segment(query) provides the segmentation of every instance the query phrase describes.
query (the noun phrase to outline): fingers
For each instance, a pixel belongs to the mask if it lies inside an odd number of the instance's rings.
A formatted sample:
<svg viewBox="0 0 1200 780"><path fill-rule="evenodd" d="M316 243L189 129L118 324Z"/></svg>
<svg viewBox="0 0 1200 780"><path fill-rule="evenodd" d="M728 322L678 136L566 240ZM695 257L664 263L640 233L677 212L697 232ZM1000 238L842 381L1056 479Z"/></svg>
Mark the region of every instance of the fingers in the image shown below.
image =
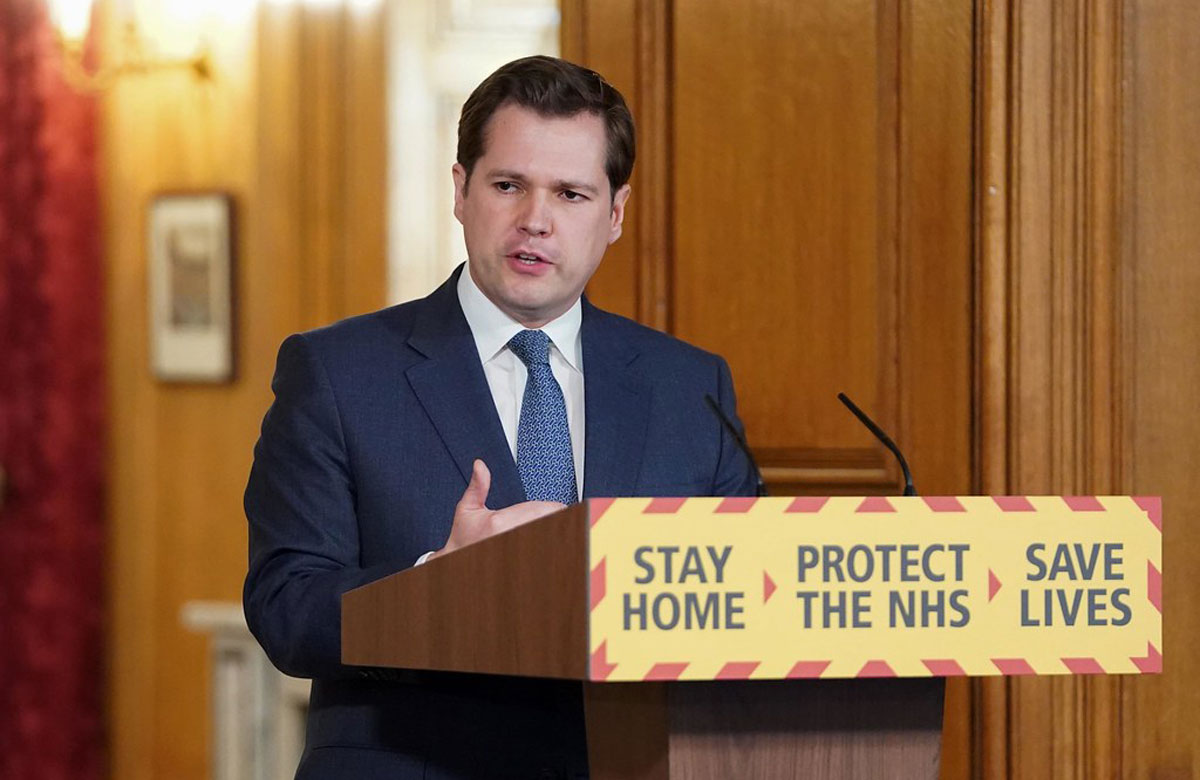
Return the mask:
<svg viewBox="0 0 1200 780"><path fill-rule="evenodd" d="M455 509L449 536L445 545L433 554L432 558L472 543L488 535L488 521L492 513L486 508L486 501L490 486L490 472L484 461L476 458L472 464L472 471L469 482Z"/></svg>
<svg viewBox="0 0 1200 780"><path fill-rule="evenodd" d="M564 509L567 505L559 502L549 501L528 501L513 506L523 508L534 514L534 517L540 517Z"/></svg>
<svg viewBox="0 0 1200 780"><path fill-rule="evenodd" d="M482 460L477 459L473 462L471 479L456 508L449 537L445 545L433 555L431 559L544 516L563 509L565 505L555 502L533 501L520 503L499 511L488 510L485 503L490 485L490 471Z"/></svg>
<svg viewBox="0 0 1200 780"><path fill-rule="evenodd" d="M459 503L459 507L468 510L485 509L487 496L490 488L490 471L482 459L475 459L473 463L471 479Z"/></svg>
<svg viewBox="0 0 1200 780"><path fill-rule="evenodd" d="M529 501L517 504L495 512L492 517L493 532L498 533L532 521L563 509L567 506L558 502L538 501Z"/></svg>

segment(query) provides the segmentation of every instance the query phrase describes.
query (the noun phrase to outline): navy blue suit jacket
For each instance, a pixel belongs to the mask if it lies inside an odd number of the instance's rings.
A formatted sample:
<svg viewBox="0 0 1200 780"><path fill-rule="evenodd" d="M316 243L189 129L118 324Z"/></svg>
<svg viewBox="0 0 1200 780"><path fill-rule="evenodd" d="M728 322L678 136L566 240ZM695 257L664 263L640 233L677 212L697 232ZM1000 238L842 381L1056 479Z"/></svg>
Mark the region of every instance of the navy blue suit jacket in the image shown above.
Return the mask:
<svg viewBox="0 0 1200 780"><path fill-rule="evenodd" d="M298 777L573 777L587 774L580 684L439 673L384 674L340 664L340 597L346 591L412 565L420 555L443 546L476 457L485 460L493 476L487 505L500 509L526 498L455 289L460 269L429 297L290 337L281 345L272 387L276 397L264 419L245 496L250 556L243 601L249 626L275 665L286 674L313 678L306 749ZM581 329L585 391L585 492L587 496L753 495L754 481L749 463L703 400L708 393L736 420L734 394L728 369L723 359L593 306L584 299Z"/></svg>

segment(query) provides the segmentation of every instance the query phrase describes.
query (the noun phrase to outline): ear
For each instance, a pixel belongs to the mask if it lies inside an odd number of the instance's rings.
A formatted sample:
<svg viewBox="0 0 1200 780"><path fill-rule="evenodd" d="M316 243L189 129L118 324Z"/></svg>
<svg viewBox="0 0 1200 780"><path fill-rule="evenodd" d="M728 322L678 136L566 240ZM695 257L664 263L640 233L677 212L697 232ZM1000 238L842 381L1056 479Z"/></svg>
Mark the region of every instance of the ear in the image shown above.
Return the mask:
<svg viewBox="0 0 1200 780"><path fill-rule="evenodd" d="M463 221L463 210L464 202L467 196L467 175L463 166L459 163L455 163L452 168L452 174L455 192L454 199L454 207L453 211L456 218L461 224Z"/></svg>
<svg viewBox="0 0 1200 780"><path fill-rule="evenodd" d="M617 192L613 200L611 215L611 225L610 236L608 242L611 246L622 234L622 227L625 211L625 205L631 193L631 186L626 182Z"/></svg>

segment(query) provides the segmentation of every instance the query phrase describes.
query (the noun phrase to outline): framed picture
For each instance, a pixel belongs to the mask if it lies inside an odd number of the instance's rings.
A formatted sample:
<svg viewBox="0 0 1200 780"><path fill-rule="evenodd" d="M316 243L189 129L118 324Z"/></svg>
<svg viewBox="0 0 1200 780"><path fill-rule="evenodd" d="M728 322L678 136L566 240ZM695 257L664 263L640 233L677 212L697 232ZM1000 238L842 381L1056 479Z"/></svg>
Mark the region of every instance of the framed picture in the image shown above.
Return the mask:
<svg viewBox="0 0 1200 780"><path fill-rule="evenodd" d="M233 316L233 201L226 192L162 194L152 200L148 218L151 366L154 373L162 381L224 383L232 380L234 373Z"/></svg>

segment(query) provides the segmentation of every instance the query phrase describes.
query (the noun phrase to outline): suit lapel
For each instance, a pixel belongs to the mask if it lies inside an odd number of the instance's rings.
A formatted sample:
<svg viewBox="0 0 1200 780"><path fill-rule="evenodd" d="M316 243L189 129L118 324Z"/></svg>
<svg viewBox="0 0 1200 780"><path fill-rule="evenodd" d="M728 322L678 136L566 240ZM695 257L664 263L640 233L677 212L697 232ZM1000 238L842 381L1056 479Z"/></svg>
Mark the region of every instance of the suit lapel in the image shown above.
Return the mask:
<svg viewBox="0 0 1200 780"><path fill-rule="evenodd" d="M620 337L607 314L598 310L585 299L581 329L585 394L585 497L615 497L632 495L635 491L642 458L650 410L650 389L632 366L639 353Z"/></svg>
<svg viewBox="0 0 1200 780"><path fill-rule="evenodd" d="M475 344L457 298L457 282L463 266L427 299L428 305L416 321L408 344L428 359L410 367L405 373L411 387L452 456L465 482L469 480L474 458L483 459L491 471L492 480L487 503L492 509L505 507L525 500L524 490L500 423Z"/></svg>

